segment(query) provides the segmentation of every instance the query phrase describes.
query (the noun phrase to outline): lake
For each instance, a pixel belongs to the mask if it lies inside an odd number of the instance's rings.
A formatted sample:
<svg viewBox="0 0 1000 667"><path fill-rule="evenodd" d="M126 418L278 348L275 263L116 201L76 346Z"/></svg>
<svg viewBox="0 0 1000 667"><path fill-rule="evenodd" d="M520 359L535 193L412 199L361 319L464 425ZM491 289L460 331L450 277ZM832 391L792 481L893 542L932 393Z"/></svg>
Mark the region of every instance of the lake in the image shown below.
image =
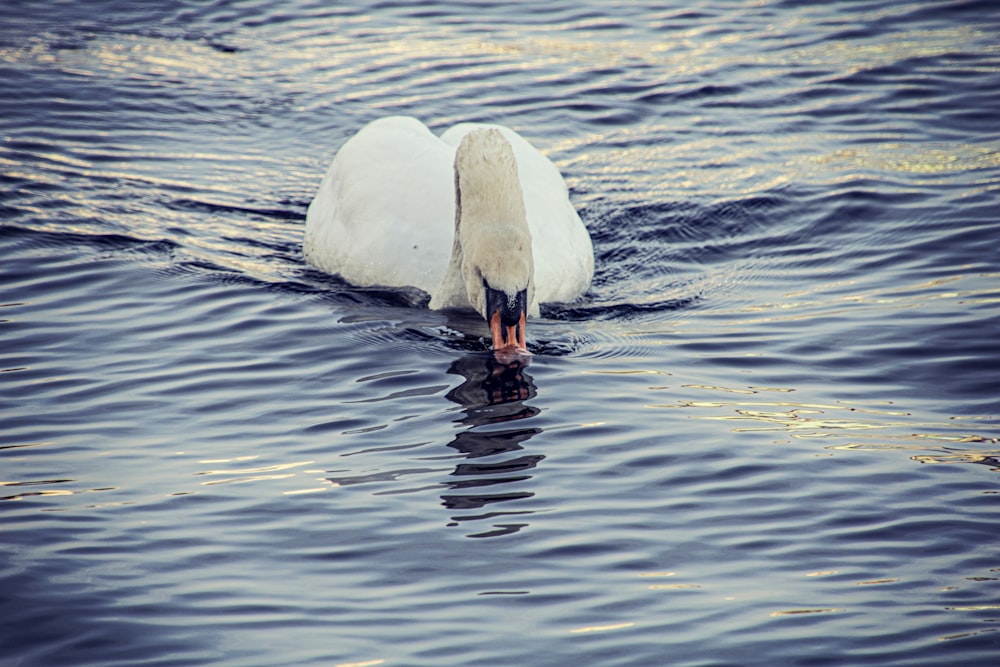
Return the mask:
<svg viewBox="0 0 1000 667"><path fill-rule="evenodd" d="M987 665L1000 659L1000 7L992 2L597 2L292 2L7 2L0 15L0 665L105 665ZM547 305L528 325L530 360L507 367L494 360L479 316L429 311L419 290L358 288L309 267L300 254L306 209L337 149L367 121L396 113L416 116L438 133L463 120L503 123L529 139L559 167L594 242L596 272L591 290L575 303Z"/></svg>

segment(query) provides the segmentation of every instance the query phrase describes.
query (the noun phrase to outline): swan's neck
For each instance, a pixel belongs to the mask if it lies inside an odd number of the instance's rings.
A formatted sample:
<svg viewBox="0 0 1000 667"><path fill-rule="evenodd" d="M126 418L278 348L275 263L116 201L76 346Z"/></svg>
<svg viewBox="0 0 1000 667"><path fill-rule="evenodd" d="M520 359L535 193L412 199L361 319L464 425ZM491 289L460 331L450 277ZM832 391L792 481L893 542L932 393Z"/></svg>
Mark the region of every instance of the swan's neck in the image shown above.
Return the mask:
<svg viewBox="0 0 1000 667"><path fill-rule="evenodd" d="M455 156L455 232L451 259L441 288L432 300L431 307L471 306L485 317L486 303L484 285L512 296L527 289L529 301L533 295L533 269L531 236L527 223L516 162L511 146L498 130L474 130L463 138Z"/></svg>

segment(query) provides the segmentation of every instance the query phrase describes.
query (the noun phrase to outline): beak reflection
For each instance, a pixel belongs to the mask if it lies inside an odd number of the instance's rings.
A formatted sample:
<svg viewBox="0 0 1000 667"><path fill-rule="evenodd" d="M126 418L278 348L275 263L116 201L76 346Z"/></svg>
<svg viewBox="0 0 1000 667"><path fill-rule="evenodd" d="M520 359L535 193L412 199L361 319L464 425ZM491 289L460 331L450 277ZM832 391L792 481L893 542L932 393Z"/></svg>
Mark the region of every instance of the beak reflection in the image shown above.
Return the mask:
<svg viewBox="0 0 1000 667"><path fill-rule="evenodd" d="M447 373L462 375L466 380L446 394L447 399L464 407L467 413L463 423L472 426L495 421L504 421L534 416L538 412L537 408L523 405L522 402L534 398L537 392L533 379L526 370L530 364L530 355L518 355L509 362L499 359L497 355L485 355L480 353L463 357L453 362ZM478 416L487 412L494 416L483 423Z"/></svg>

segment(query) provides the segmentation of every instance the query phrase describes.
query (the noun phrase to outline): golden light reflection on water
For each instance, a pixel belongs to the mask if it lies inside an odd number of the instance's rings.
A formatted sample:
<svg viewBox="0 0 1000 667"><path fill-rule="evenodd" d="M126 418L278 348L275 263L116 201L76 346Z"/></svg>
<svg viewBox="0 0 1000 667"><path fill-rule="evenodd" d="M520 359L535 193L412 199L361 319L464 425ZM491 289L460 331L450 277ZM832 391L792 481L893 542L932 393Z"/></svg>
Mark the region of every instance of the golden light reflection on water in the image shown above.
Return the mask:
<svg viewBox="0 0 1000 667"><path fill-rule="evenodd" d="M0 497L0 500L7 501L17 501L32 497L43 497L66 496L74 495L76 492L65 489L44 489L46 490L28 491L21 492L13 495ZM27 485L35 483L33 482L2 482L0 486L4 486Z"/></svg>
<svg viewBox="0 0 1000 667"><path fill-rule="evenodd" d="M335 667L374 667L385 663L385 659L375 659L371 660L353 662L338 663L333 666Z"/></svg>
<svg viewBox="0 0 1000 667"><path fill-rule="evenodd" d="M682 398L673 403L647 403L646 408L690 411L690 419L730 423L732 434L773 434L796 440L838 440L822 447L827 452L893 451L913 452L908 459L921 464L984 464L1000 472L1000 436L975 432L986 422L994 419L987 416L953 416L943 422L916 420L913 414L890 403L877 404L774 401L761 396L761 400L742 400ZM686 384L681 388L726 395L759 396L762 389ZM786 387L768 391L792 391Z"/></svg>
<svg viewBox="0 0 1000 667"><path fill-rule="evenodd" d="M997 632L998 628L985 628L967 632L941 636L937 638L940 641L945 641L969 638L972 637L983 634Z"/></svg>
<svg viewBox="0 0 1000 667"><path fill-rule="evenodd" d="M881 579L864 581L856 582L856 586L867 586L882 585L901 582L899 578L888 578L886 579Z"/></svg>
<svg viewBox="0 0 1000 667"><path fill-rule="evenodd" d="M635 626L635 622L623 622L610 624L585 626L572 629L568 632L572 634L581 634L612 631L629 628Z"/></svg>
<svg viewBox="0 0 1000 667"><path fill-rule="evenodd" d="M334 487L328 485L327 486L308 488L287 491L283 491L283 495L290 496L302 495L325 492Z"/></svg>
<svg viewBox="0 0 1000 667"><path fill-rule="evenodd" d="M887 142L848 148L838 148L826 153L807 157L806 161L847 173L880 171L917 175L935 175L950 174L959 171L974 171L995 169L1000 163L1000 146L990 146L959 143L920 144L897 142Z"/></svg>
<svg viewBox="0 0 1000 667"><path fill-rule="evenodd" d="M247 468L237 468L209 470L196 473L196 475L227 476L222 478L202 482L202 485L232 484L293 478L297 473L283 472L291 469L313 464L315 461L306 461ZM257 457L240 457L236 459L212 461L206 461L210 463L249 460Z"/></svg>
<svg viewBox="0 0 1000 667"><path fill-rule="evenodd" d="M735 433L746 433L766 431L782 431L794 437L826 437L821 431L840 430L872 430L886 427L880 424L850 419L825 417L823 410L794 404L782 403L772 403L768 405L788 407L792 409L781 411L759 410L758 406L734 409L735 415L705 416L699 418L706 420L746 422L755 425L735 427L731 430Z"/></svg>
<svg viewBox="0 0 1000 667"><path fill-rule="evenodd" d="M212 78L228 78L234 76L233 65L238 61L231 59L224 68L219 65L220 52L207 44L192 40L176 40L128 34L123 32L115 32L113 38L89 40L85 49L52 49L46 35L35 35L13 48L0 49L0 61L12 64L31 62L61 66L65 71L81 76L96 76L108 72L124 77L144 77L153 76L183 80L197 77Z"/></svg>
<svg viewBox="0 0 1000 667"><path fill-rule="evenodd" d="M959 606L946 607L947 610L954 611L972 611L995 610L1000 610L1000 604L988 604L987 605Z"/></svg>
<svg viewBox="0 0 1000 667"><path fill-rule="evenodd" d="M655 584L647 586L649 590L692 590L701 589L703 585L697 584L689 584L679 583L677 584Z"/></svg>
<svg viewBox="0 0 1000 667"><path fill-rule="evenodd" d="M77 496L118 491L119 487L110 486L93 488L49 488L54 485L64 486L76 484L79 480L71 479L39 479L35 480L0 481L0 491L7 488L18 491L10 495L0 495L0 502L7 501L22 501L32 499L44 499L56 497ZM90 503L84 507L91 509L119 506L133 504L133 501L109 501ZM64 506L45 506L40 509L47 512L66 511L71 508Z"/></svg>
<svg viewBox="0 0 1000 667"><path fill-rule="evenodd" d="M772 597L785 597L789 591L798 589L794 581L797 577L814 578L841 577L840 582L833 585L852 586L856 588L865 588L897 585L908 580L901 577L886 576L852 581L843 581L846 572L838 569L826 569L790 576L783 586L747 590L741 592L718 590L710 582L706 584L690 583L658 583L645 585L646 590L668 594L672 591L691 592L719 603L727 603L737 600L761 603ZM772 618L787 618L817 616L861 611L867 603L859 599L858 609L808 604L776 609L766 613ZM942 606L942 610L954 612L974 612L1000 609L1000 605L988 604ZM679 574L675 570L637 572L639 578L649 580L672 578ZM964 577L970 581L997 581L995 577ZM937 589L942 592L961 590L961 586L948 586ZM938 638L943 639L964 637L977 633L973 632ZM816 594L817 590L829 591L829 588L811 590L811 594ZM1000 572L1000 568L994 568L990 572Z"/></svg>
<svg viewBox="0 0 1000 667"><path fill-rule="evenodd" d="M740 307L729 312L724 326L749 326L763 323L794 322L839 316L857 316L861 313L875 309L881 316L885 310L912 311L919 317L929 309L946 308L960 312L979 306L1000 303L1000 272L959 274L943 278L886 286L867 288L854 281L837 281L815 284L807 288L784 292L779 300Z"/></svg>

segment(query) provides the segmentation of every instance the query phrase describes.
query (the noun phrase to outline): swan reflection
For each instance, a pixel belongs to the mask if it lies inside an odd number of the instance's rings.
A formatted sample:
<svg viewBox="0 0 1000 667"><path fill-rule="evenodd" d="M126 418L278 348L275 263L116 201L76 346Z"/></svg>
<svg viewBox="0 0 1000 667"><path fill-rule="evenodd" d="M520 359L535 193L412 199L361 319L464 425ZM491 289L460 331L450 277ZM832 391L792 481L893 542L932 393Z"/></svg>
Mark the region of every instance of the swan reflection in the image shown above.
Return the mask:
<svg viewBox="0 0 1000 667"><path fill-rule="evenodd" d="M531 418L539 413L539 409L524 403L536 396L537 391L532 378L526 371L530 361L523 357L506 364L489 353L466 355L453 362L448 372L463 376L465 381L445 396L465 409L459 422L470 427L455 436L448 445L471 461L457 465L451 475L456 479L445 482L450 492L441 496L444 507L464 513L452 517L452 527L471 520L488 520L532 514L533 510L495 509L483 511L485 507L504 502L531 498L535 493L524 488L524 483L531 479L533 471L545 455L524 453L524 444L543 429L526 427L502 429L486 428L492 425ZM469 535L473 537L489 537L516 532L529 524L521 520L507 523L493 523L493 529Z"/></svg>

